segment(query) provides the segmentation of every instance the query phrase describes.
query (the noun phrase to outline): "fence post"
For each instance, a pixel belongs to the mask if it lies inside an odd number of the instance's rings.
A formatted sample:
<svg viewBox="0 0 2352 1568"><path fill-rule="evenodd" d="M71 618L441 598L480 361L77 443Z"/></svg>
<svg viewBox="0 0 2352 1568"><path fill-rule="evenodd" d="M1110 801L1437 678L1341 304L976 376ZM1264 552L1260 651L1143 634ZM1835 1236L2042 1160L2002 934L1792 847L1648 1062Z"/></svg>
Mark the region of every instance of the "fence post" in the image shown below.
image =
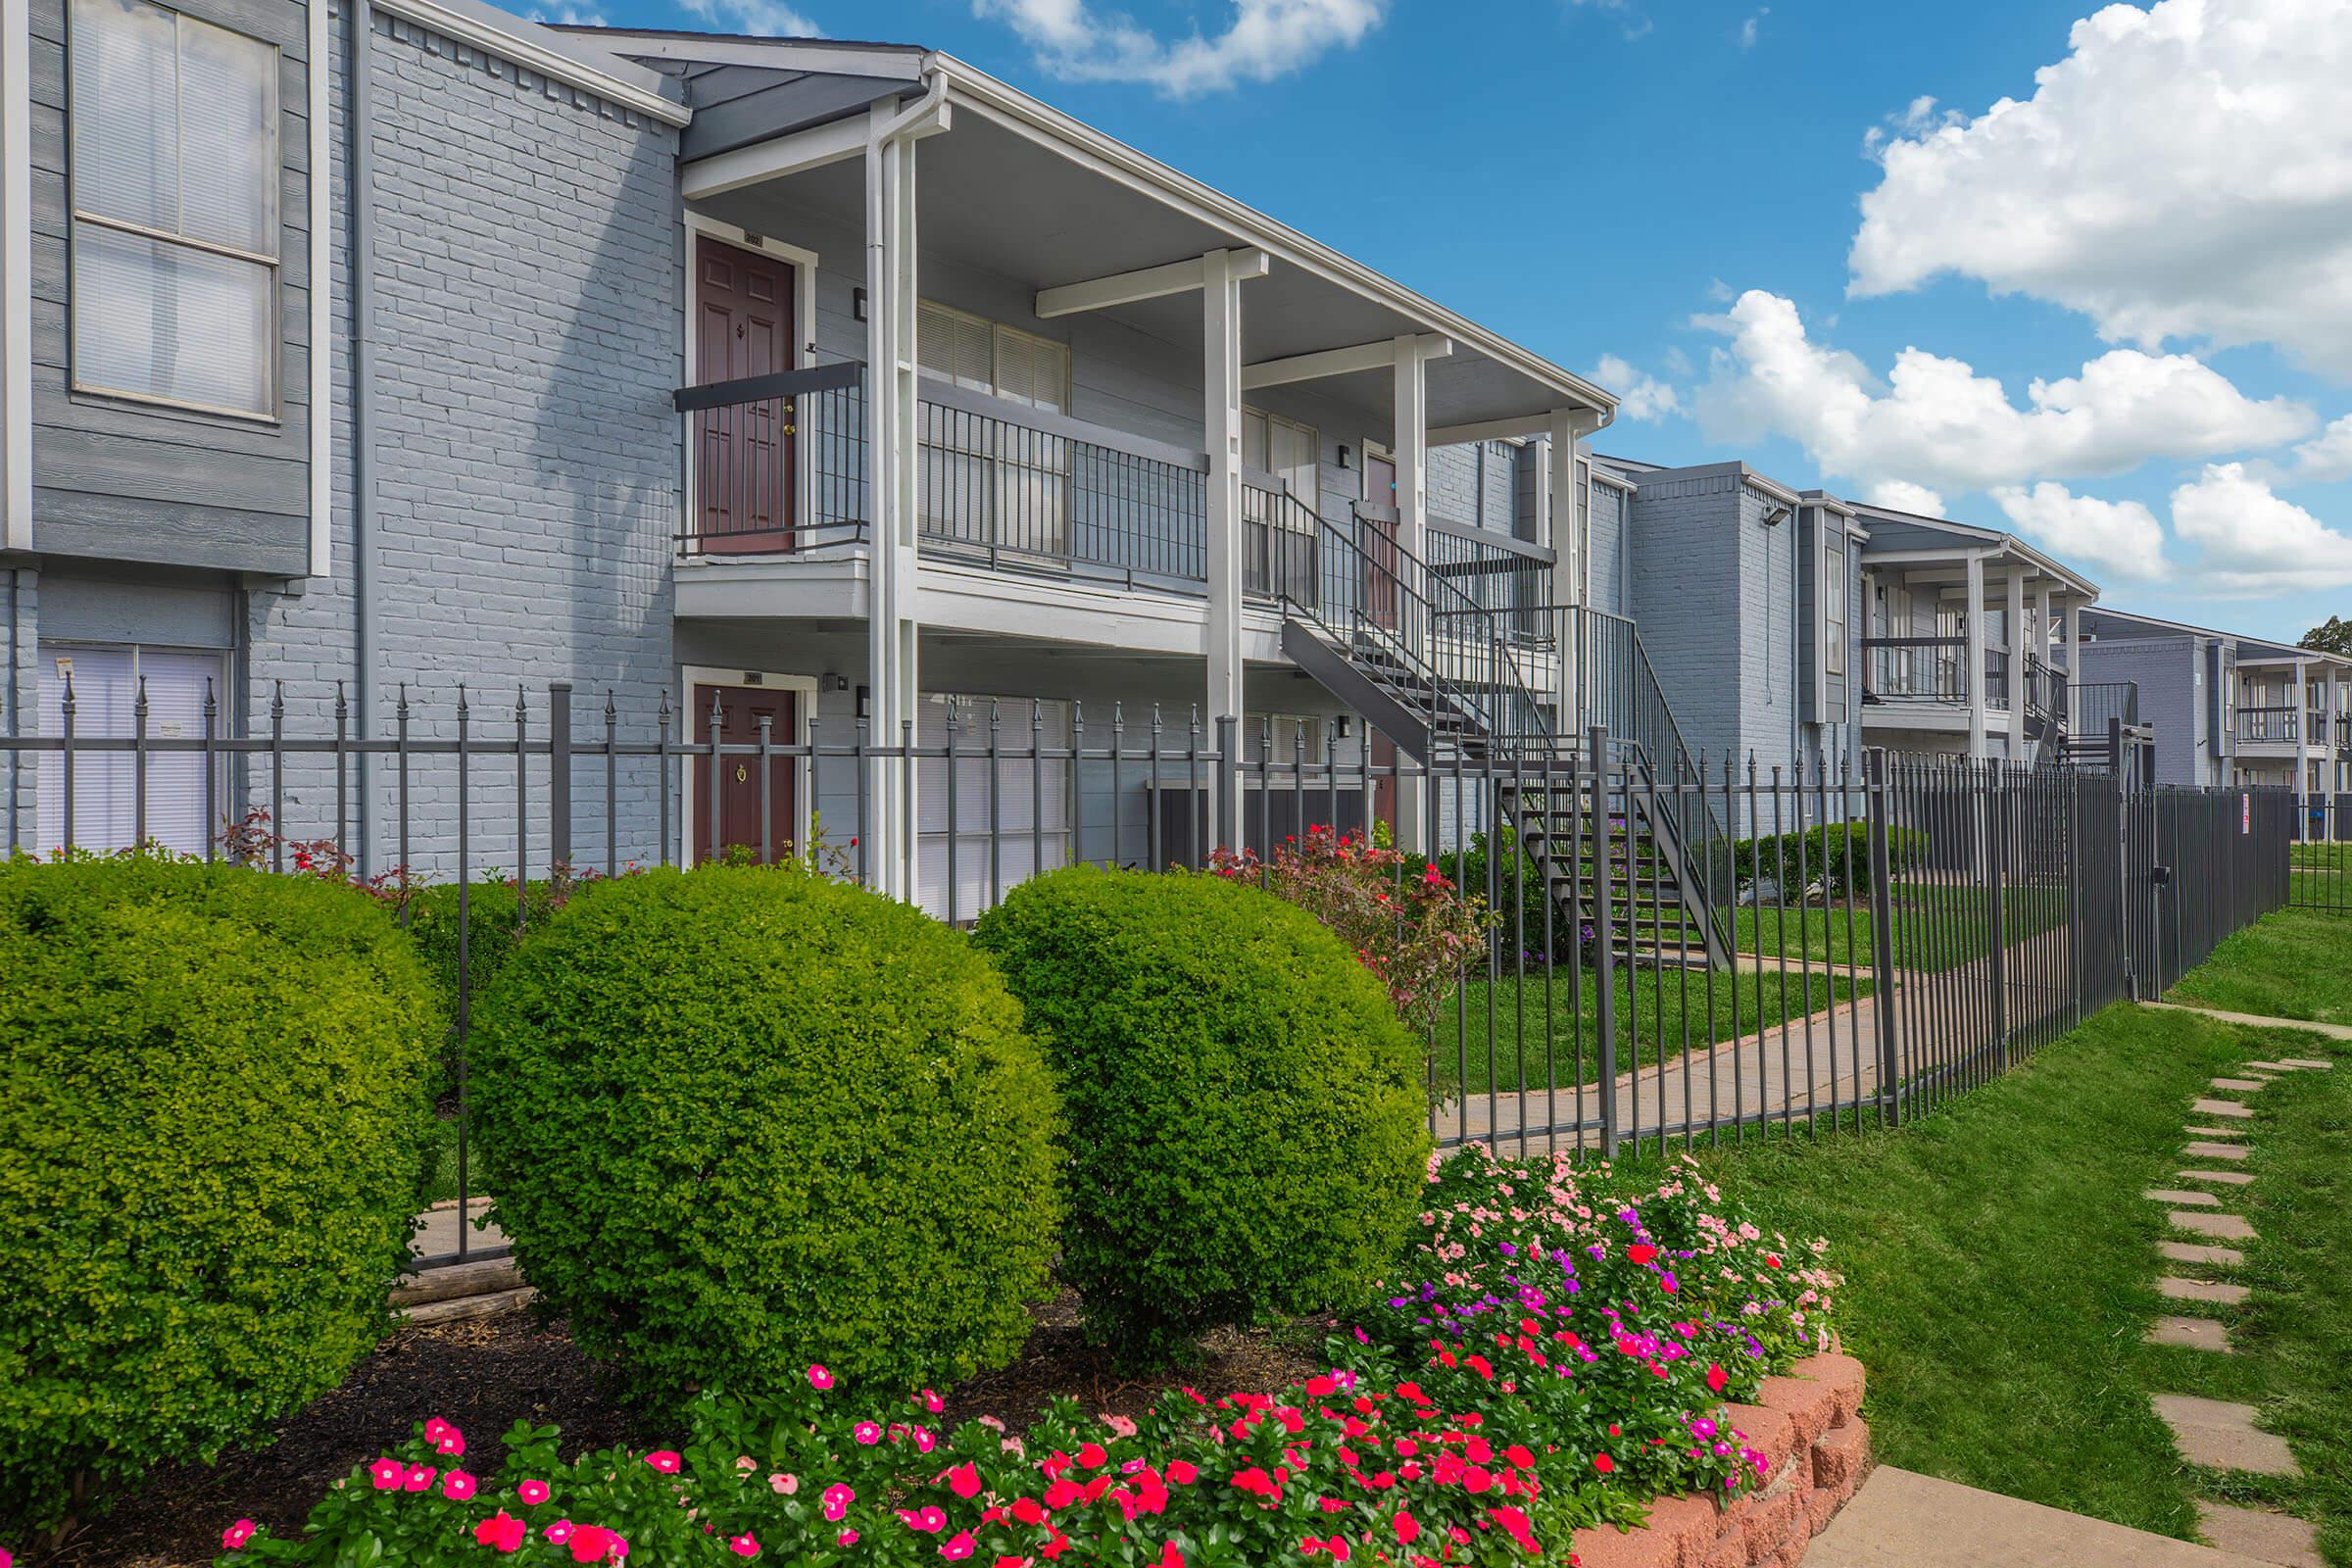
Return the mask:
<svg viewBox="0 0 2352 1568"><path fill-rule="evenodd" d="M550 837L551 873L559 867L567 869L572 857L572 685L567 679L551 682L549 689L550 754Z"/></svg>
<svg viewBox="0 0 2352 1568"><path fill-rule="evenodd" d="M1588 732L1591 772L1592 885L1594 915L1597 1075L1602 1157L1613 1158L1617 1152L1618 1126L1614 979L1615 965L1613 918L1611 904L1612 853L1608 807L1607 730L1604 724L1593 724Z"/></svg>
<svg viewBox="0 0 2352 1568"><path fill-rule="evenodd" d="M1995 772L1985 796L1986 886L1990 896L1988 986L1993 1054L1996 1071L2005 1072L2009 1066L2008 952L2006 912L2006 874L2008 866L2008 812L2010 780L2006 766Z"/></svg>
<svg viewBox="0 0 2352 1568"><path fill-rule="evenodd" d="M1225 847L1238 850L1246 844L1247 836L1241 816L1239 760L1236 752L1238 720L1235 714L1219 714L1215 720L1217 737L1214 797L1215 810L1210 849ZM1264 853L1271 858L1271 844L1264 846ZM1265 799L1266 784L1261 784L1261 801ZM1270 761L1270 749L1265 755Z"/></svg>
<svg viewBox="0 0 2352 1568"><path fill-rule="evenodd" d="M1873 1012L1879 1058L1879 1090L1883 1120L1891 1125L1900 1121L1899 1076L1893 992L1893 939L1890 889L1890 860L1885 750L1872 747L1865 752L1873 956Z"/></svg>

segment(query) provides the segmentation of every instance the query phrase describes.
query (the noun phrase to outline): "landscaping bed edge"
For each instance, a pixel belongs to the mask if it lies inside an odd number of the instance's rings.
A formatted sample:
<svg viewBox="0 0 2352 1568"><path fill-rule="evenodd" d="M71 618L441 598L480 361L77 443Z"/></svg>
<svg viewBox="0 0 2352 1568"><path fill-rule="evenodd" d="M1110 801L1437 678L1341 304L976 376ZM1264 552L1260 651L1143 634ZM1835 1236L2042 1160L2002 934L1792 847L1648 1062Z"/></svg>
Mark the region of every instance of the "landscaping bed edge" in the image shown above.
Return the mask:
<svg viewBox="0 0 2352 1568"><path fill-rule="evenodd" d="M1868 1427L1858 1414L1866 1381L1862 1363L1843 1353L1821 1353L1794 1364L1788 1374L1764 1379L1754 1405L1728 1404L1725 1417L1771 1459L1771 1477L1725 1506L1710 1495L1690 1494L1657 1499L1643 1528L1589 1527L1575 1532L1571 1547L1582 1568L1795 1568L1810 1544L1857 1491L1871 1464Z"/></svg>

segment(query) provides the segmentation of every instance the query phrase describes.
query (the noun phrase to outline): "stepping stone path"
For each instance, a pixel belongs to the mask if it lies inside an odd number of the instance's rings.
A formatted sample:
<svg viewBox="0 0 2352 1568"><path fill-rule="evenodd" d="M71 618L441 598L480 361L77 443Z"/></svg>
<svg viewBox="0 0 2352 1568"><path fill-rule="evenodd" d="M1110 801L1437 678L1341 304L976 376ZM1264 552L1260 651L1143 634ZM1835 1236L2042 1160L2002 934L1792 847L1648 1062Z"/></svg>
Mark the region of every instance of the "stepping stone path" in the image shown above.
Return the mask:
<svg viewBox="0 0 2352 1568"><path fill-rule="evenodd" d="M2220 1200L2213 1195L2203 1192L2177 1190L2156 1189L2143 1192L2143 1197L2149 1200L2181 1207L2214 1207L2219 1205Z"/></svg>
<svg viewBox="0 0 2352 1568"><path fill-rule="evenodd" d="M2157 1287L2160 1294L2172 1299L2223 1305L2235 1305L2244 1302L2250 1294L2247 1288L2239 1285L2165 1276L2158 1279Z"/></svg>
<svg viewBox="0 0 2352 1568"><path fill-rule="evenodd" d="M2155 1319L2144 1338L2148 1344L2187 1348L2229 1353L2232 1351L2226 1327L2211 1319L2175 1315L2161 1315Z"/></svg>
<svg viewBox="0 0 2352 1568"><path fill-rule="evenodd" d="M2316 1526L2293 1516L2200 1500L2198 1505L2200 1533L2216 1547L2288 1568L2326 1568L2318 1549Z"/></svg>
<svg viewBox="0 0 2352 1568"><path fill-rule="evenodd" d="M2179 1395L2155 1395L2154 1411L2171 1428L2177 1447L2189 1463L2203 1467L2290 1477L2302 1474L2285 1440L2258 1428L2252 1405ZM2286 1568L2322 1568L2315 1525L2288 1515L2199 1500L2200 1533L2218 1548ZM2142 1196L2167 1207L2167 1222L2177 1230L2225 1241L2253 1241L2257 1233L2244 1217L2222 1210L2222 1199L2206 1192L2151 1188ZM2167 1313L2156 1318L2144 1336L2148 1344L2234 1353L2226 1324L2210 1317ZM2168 1275L2157 1281L2159 1293L2172 1301L2226 1308L2245 1303L2250 1293L2244 1285ZM2233 1163L2246 1161L2245 1126L2190 1125L2184 1152L2190 1159ZM2324 1068L2329 1064L2300 1057L2252 1063L2242 1070L2267 1076L2219 1076L2211 1080L2212 1090L2241 1095L2258 1093L2278 1073ZM2158 1244L2160 1254L2173 1263L2235 1268L2245 1259L2236 1248L2166 1240ZM2180 1180L2215 1184L2230 1192L2247 1188L2254 1178L2243 1170L2185 1168L2178 1173ZM2239 1101L2199 1098L2192 1107L2198 1117L2244 1123L2254 1112Z"/></svg>

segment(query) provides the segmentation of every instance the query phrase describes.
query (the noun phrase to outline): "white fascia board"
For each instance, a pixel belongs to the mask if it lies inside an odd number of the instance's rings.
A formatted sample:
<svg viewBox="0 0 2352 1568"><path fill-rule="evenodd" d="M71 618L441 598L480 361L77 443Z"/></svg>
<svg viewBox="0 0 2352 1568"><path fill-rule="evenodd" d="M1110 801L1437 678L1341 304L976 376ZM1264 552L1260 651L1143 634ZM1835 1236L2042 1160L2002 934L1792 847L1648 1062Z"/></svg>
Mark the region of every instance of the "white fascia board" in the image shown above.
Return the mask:
<svg viewBox="0 0 2352 1568"><path fill-rule="evenodd" d="M933 54L930 65L948 77L952 98L998 124L1230 235L1236 245L1262 248L1275 258L1411 318L1425 330L1445 336L1549 388L1557 400L1613 415L1617 400L1604 390L1259 212L996 79L951 55Z"/></svg>
<svg viewBox="0 0 2352 1568"><path fill-rule="evenodd" d="M1399 339L1390 338L1244 366L1241 382L1245 391L1366 371L1393 369L1399 358ZM1408 340L1411 351L1424 361L1450 356L1453 346L1451 340L1437 333ZM1427 438L1435 445L1435 431Z"/></svg>
<svg viewBox="0 0 2352 1568"><path fill-rule="evenodd" d="M866 148L870 128L866 114L853 113L845 118L683 164L680 171L682 196L689 202L711 198L731 191L862 156Z"/></svg>
<svg viewBox="0 0 2352 1568"><path fill-rule="evenodd" d="M24 550L32 548L32 476L30 340L30 146L28 70L29 24L27 0L0 0L0 548Z"/></svg>
<svg viewBox="0 0 2352 1568"><path fill-rule="evenodd" d="M331 44L327 4L322 0L312 0L308 7L308 208L309 241L308 341L310 511L309 576L324 578L332 573L332 436L337 379L332 373L331 251L333 232L329 171Z"/></svg>
<svg viewBox="0 0 2352 1568"><path fill-rule="evenodd" d="M1971 559L1989 560L2000 554L1995 546L1924 549L1874 551L1868 553L1865 564L1871 565L1936 565L1959 566Z"/></svg>
<svg viewBox="0 0 2352 1568"><path fill-rule="evenodd" d="M1204 286L1205 261L1200 257L1039 290L1034 301L1034 316L1046 319L1200 290ZM1245 280L1266 276L1271 261L1262 250L1247 249L1228 259L1232 274Z"/></svg>
<svg viewBox="0 0 2352 1568"><path fill-rule="evenodd" d="M1488 440L1526 439L1546 434L1551 428L1553 414L1543 414L1431 428L1426 435L1431 446L1461 444ZM1615 476L1601 474L1596 467L1594 476L1606 479Z"/></svg>
<svg viewBox="0 0 2352 1568"><path fill-rule="evenodd" d="M644 79L636 81L552 47L538 38L565 36L486 7L463 10L436 0L374 0L376 8L522 67L665 123L680 127L691 122L691 110L662 94L656 85L662 78L640 67L615 60L612 64Z"/></svg>
<svg viewBox="0 0 2352 1568"><path fill-rule="evenodd" d="M709 65L732 65L918 82L925 73L928 55L919 47L900 45L846 45L806 38L766 38L649 29L591 27L558 27L551 30L595 38L601 47L631 59L677 61Z"/></svg>

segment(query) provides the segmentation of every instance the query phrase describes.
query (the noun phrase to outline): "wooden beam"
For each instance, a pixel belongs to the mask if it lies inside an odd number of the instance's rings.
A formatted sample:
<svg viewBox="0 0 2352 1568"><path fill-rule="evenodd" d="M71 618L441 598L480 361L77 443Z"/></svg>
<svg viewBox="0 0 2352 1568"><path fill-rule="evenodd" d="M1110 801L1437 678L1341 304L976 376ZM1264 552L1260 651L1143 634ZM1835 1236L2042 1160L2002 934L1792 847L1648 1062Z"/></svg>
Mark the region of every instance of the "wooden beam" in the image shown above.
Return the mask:
<svg viewBox="0 0 2352 1568"><path fill-rule="evenodd" d="M1431 446L1454 445L1479 441L1525 438L1549 433L1560 411L1552 411L1547 413L1431 428L1427 435Z"/></svg>
<svg viewBox="0 0 2352 1568"><path fill-rule="evenodd" d="M1035 296L1034 315L1048 319L1202 289L1205 262L1197 258L1039 290ZM1244 280L1267 275L1271 261L1263 250L1249 249L1232 253L1230 264L1233 275Z"/></svg>
<svg viewBox="0 0 2352 1568"><path fill-rule="evenodd" d="M1393 338L1258 363L1244 367L1242 386L1244 391L1359 372L1393 369L1397 363L1400 342L1412 344L1423 362L1451 355L1452 340L1438 333L1403 339Z"/></svg>
<svg viewBox="0 0 2352 1568"><path fill-rule="evenodd" d="M682 165L680 173L683 198L689 202L708 199L755 184L790 176L864 154L868 129L867 116L855 115L811 128L758 142Z"/></svg>

